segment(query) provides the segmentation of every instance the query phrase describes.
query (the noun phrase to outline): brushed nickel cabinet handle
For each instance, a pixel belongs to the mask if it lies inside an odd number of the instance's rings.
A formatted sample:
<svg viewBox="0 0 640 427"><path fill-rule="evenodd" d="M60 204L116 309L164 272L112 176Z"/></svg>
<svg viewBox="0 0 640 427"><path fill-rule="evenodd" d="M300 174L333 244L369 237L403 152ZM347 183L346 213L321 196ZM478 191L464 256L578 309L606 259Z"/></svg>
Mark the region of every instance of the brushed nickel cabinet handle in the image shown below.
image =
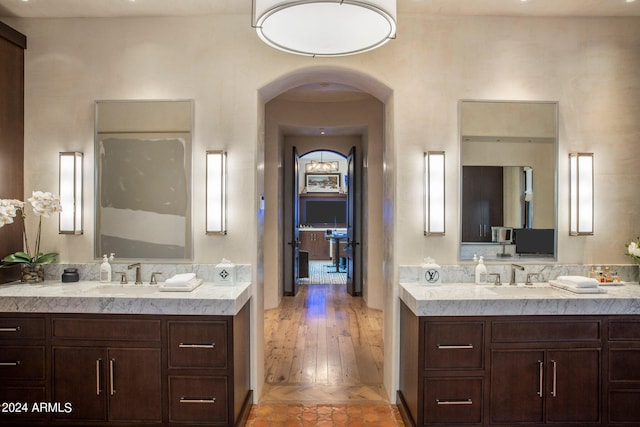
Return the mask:
<svg viewBox="0 0 640 427"><path fill-rule="evenodd" d="M99 395L98 396L102 393L101 386L101 371L102 359L97 359L96 362L96 395Z"/></svg>
<svg viewBox="0 0 640 427"><path fill-rule="evenodd" d="M18 366L22 363L19 360L18 361L12 362L0 362L0 366Z"/></svg>
<svg viewBox="0 0 640 427"><path fill-rule="evenodd" d="M181 397L179 401L181 403L197 403L214 404L216 400L216 398L215 397L209 398L195 398Z"/></svg>
<svg viewBox="0 0 640 427"><path fill-rule="evenodd" d="M110 394L111 396L115 395L116 391L114 377L115 377L114 373L115 369L115 359L110 359L109 363L110 387Z"/></svg>
<svg viewBox="0 0 640 427"><path fill-rule="evenodd" d="M543 384L544 368L542 360L538 360L539 368L539 389L537 393L539 397L543 398Z"/></svg>
<svg viewBox="0 0 640 427"><path fill-rule="evenodd" d="M473 404L472 399L460 399L442 400L436 399L437 406L438 405L471 405Z"/></svg>
<svg viewBox="0 0 640 427"><path fill-rule="evenodd" d="M16 332L20 331L21 328L18 326L16 327L0 327L0 332Z"/></svg>
<svg viewBox="0 0 640 427"><path fill-rule="evenodd" d="M557 364L555 360L551 360L551 362L553 370L552 389L551 394L552 398L557 396Z"/></svg>
<svg viewBox="0 0 640 427"><path fill-rule="evenodd" d="M215 348L216 344L215 343L207 344L198 344L184 343L180 343L178 347L181 348L198 348L211 349Z"/></svg>
<svg viewBox="0 0 640 427"><path fill-rule="evenodd" d="M437 348L440 349L472 349L474 348L473 344L454 344L450 345L442 344L437 344Z"/></svg>

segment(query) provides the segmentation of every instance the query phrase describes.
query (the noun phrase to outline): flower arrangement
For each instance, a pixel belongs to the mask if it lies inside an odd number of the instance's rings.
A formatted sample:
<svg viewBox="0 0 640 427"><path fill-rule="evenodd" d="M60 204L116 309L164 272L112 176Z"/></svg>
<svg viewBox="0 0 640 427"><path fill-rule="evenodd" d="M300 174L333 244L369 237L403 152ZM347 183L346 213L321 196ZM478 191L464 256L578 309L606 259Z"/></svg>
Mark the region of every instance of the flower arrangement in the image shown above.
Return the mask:
<svg viewBox="0 0 640 427"><path fill-rule="evenodd" d="M19 213L22 221L24 244L25 250L14 253L3 258L1 263L0 268L5 268L20 265L32 267L37 265L51 263L57 258L57 253L40 253L42 222L42 217L49 218L53 213L61 211L61 207L59 197L54 195L50 192L34 191L28 201L31 205L35 214L39 216L38 228L34 248L33 252L29 243L25 220L26 218L25 206L25 202L12 199L0 199L0 227L14 222L14 219Z"/></svg>
<svg viewBox="0 0 640 427"><path fill-rule="evenodd" d="M630 256L637 264L640 264L640 237L639 237L634 241L633 241L626 245L627 251L626 255Z"/></svg>

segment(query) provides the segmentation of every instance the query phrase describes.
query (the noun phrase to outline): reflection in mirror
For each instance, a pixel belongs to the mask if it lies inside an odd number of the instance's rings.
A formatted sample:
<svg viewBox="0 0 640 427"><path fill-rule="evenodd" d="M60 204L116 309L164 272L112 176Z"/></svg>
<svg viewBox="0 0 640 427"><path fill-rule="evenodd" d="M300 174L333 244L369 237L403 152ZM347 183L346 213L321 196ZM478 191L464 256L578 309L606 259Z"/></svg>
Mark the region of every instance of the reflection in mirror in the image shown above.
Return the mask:
<svg viewBox="0 0 640 427"><path fill-rule="evenodd" d="M509 260L516 257L551 258L556 257L556 210L557 102L460 101L461 183L461 235L460 258L464 260L482 255L487 259L500 259Z"/></svg>
<svg viewBox="0 0 640 427"><path fill-rule="evenodd" d="M193 101L97 101L96 106L96 135L95 142L96 164L96 219L95 258L114 252L119 259L179 260L191 258L191 148L193 113Z"/></svg>

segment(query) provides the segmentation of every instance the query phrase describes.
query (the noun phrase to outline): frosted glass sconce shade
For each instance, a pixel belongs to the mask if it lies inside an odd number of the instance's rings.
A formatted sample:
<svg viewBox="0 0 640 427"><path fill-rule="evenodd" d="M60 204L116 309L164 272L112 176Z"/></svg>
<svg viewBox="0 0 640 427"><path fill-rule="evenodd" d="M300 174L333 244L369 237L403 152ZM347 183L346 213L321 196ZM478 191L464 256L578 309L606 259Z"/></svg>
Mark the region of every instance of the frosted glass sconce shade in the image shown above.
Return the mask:
<svg viewBox="0 0 640 427"><path fill-rule="evenodd" d="M441 151L430 151L424 154L425 168L425 183L424 181L425 195L424 202L425 220L424 235L445 235L445 153Z"/></svg>
<svg viewBox="0 0 640 427"><path fill-rule="evenodd" d="M77 152L61 152L59 155L59 187L61 207L59 222L59 234L83 234L83 201L82 197L83 187L83 153Z"/></svg>
<svg viewBox="0 0 640 427"><path fill-rule="evenodd" d="M226 234L226 153L222 151L206 151L206 234Z"/></svg>
<svg viewBox="0 0 640 427"><path fill-rule="evenodd" d="M593 153L569 153L570 167L570 235L593 235L594 231L594 223L593 219L594 213L594 157Z"/></svg>
<svg viewBox="0 0 640 427"><path fill-rule="evenodd" d="M253 23L259 37L267 44L277 49L290 53L309 56L320 56L325 57L350 55L365 52L381 46L396 36L396 0L253 0Z"/></svg>

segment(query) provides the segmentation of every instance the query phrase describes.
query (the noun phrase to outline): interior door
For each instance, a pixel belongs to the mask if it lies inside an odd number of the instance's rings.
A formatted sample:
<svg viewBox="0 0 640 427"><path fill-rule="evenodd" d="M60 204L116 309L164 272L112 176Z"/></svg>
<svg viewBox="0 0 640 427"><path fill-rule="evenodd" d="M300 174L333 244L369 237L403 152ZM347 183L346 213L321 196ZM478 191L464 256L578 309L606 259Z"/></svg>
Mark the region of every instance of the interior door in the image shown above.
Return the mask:
<svg viewBox="0 0 640 427"><path fill-rule="evenodd" d="M347 269L346 288L348 293L353 296L358 296L362 295L362 281L361 277L362 263L362 250L360 245L361 227L361 222L359 219L361 203L361 186L358 178L361 176L361 167L357 161L356 148L352 147L347 158L347 243L346 247Z"/></svg>
<svg viewBox="0 0 640 427"><path fill-rule="evenodd" d="M299 155L296 147L293 147L290 165L290 171L287 171L287 165L285 162L284 181L284 194L288 201L285 200L284 212L293 212L290 221L285 214L285 226L284 265L284 294L290 296L296 295L299 287L299 259L300 243L299 223L300 213L299 190Z"/></svg>

